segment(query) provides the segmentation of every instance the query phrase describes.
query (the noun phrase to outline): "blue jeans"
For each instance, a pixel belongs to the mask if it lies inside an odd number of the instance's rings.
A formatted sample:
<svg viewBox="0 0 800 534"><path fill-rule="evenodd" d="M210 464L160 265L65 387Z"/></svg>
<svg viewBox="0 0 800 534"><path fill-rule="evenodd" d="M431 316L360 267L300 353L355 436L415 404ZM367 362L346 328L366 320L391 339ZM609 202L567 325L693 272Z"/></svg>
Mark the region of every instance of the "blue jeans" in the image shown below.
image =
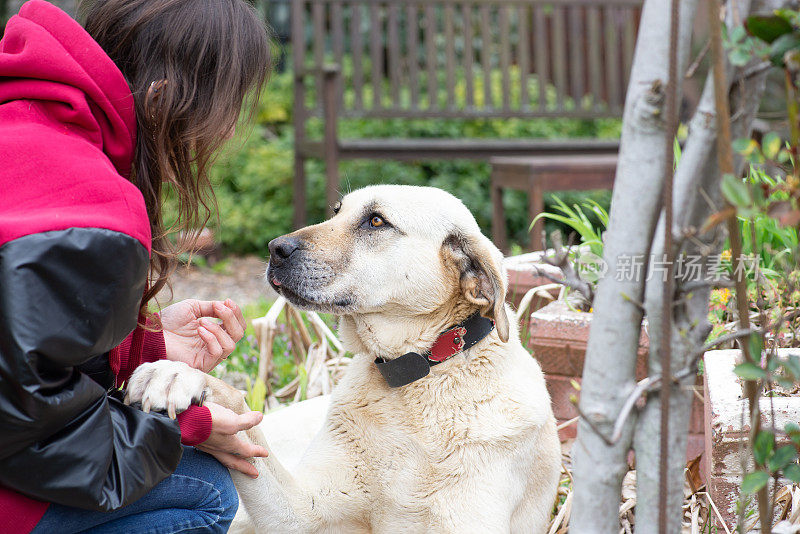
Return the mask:
<svg viewBox="0 0 800 534"><path fill-rule="evenodd" d="M184 447L182 459L174 473L162 481L140 499L113 512L97 512L54 504L50 506L31 534L72 534L82 532L118 534L226 533L238 507L238 496L228 470L212 457L193 448Z"/></svg>

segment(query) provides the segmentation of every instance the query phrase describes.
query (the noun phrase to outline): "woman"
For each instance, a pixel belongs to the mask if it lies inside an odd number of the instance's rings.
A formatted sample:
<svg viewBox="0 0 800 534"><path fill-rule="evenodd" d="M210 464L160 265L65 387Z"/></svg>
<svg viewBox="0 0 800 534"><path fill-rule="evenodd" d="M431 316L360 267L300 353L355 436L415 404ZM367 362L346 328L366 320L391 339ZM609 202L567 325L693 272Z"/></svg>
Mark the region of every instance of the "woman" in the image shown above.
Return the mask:
<svg viewBox="0 0 800 534"><path fill-rule="evenodd" d="M262 89L269 64L266 30L245 0L95 0L85 11L85 30L59 9L41 0L31 0L8 23L0 47L0 412L0 531L5 532L225 532L239 503L225 466L258 476L245 458L266 455L266 450L239 442L234 433L259 423L262 414L237 415L212 404L191 407L175 419L126 406L114 392L140 363L168 357L208 371L231 352L245 325L240 310L233 302L185 301L148 317L147 307L166 282L174 256L165 235L160 202L164 183L177 198L180 225L184 230L202 224L212 199L206 172L212 156L233 132L244 102Z"/></svg>

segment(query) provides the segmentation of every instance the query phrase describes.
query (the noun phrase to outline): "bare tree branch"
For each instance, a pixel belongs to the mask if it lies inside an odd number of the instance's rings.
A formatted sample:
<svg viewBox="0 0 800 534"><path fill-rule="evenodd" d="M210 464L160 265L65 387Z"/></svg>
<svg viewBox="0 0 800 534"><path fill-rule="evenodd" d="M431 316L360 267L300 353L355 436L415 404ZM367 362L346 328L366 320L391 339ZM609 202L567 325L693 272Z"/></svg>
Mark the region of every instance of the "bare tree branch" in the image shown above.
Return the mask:
<svg viewBox="0 0 800 534"><path fill-rule="evenodd" d="M577 291L591 304L594 298L594 292L591 285L580 277L570 262L571 243L568 244L568 248L564 249L562 243L560 231L553 231L551 237L555 254L553 257L544 257L542 258L545 263L560 269L563 274L563 278L557 278L541 270L537 267L533 267L536 274L545 278L552 282L560 284Z"/></svg>

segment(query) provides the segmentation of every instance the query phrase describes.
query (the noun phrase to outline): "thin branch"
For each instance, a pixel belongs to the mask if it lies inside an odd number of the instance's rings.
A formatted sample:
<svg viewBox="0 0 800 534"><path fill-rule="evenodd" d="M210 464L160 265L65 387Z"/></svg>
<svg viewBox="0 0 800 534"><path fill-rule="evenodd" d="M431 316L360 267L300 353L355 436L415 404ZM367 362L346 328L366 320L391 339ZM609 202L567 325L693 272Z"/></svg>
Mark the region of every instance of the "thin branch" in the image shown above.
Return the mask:
<svg viewBox="0 0 800 534"><path fill-rule="evenodd" d="M703 289L707 287L716 288L731 288L735 286L735 281L728 279L721 279L717 280L696 280L687 282L679 287L680 291L686 293L699 289Z"/></svg>
<svg viewBox="0 0 800 534"><path fill-rule="evenodd" d="M622 295L624 299L634 305L644 313L646 310L644 303L640 301L635 299L624 293Z"/></svg>
<svg viewBox="0 0 800 534"><path fill-rule="evenodd" d="M627 398L615 422L614 429L611 438L613 444L621 438L625 423L636 403L644 393L659 386L661 382L661 376L648 377L638 382L635 388Z"/></svg>
<svg viewBox="0 0 800 534"><path fill-rule="evenodd" d="M592 431L599 437L609 446L614 445L615 441L613 441L608 437L604 433L593 421L593 420L584 413L581 409L578 403L573 404L581 419L587 423Z"/></svg>
<svg viewBox="0 0 800 534"><path fill-rule="evenodd" d="M703 60L709 51L711 44L711 40L707 39L703 47L695 59L692 63L688 68L684 76L685 79L689 79L693 77Z"/></svg>
<svg viewBox="0 0 800 534"><path fill-rule="evenodd" d="M664 228L664 247L667 265L666 280L662 290L660 356L662 372L665 376L670 376L672 369L672 348L670 336L673 322L674 274L673 212L674 164L673 144L678 128L678 48L679 0L672 0L670 18L668 76L666 91L665 110L666 120L663 192ZM667 515L669 488L669 447L671 383L660 391L660 441L659 482L659 512L658 517L660 534L667 534L669 521Z"/></svg>
<svg viewBox="0 0 800 534"><path fill-rule="evenodd" d="M733 83L738 83L743 82L764 72L768 70L774 66L769 62L761 62L746 69L741 72L733 81Z"/></svg>
<svg viewBox="0 0 800 534"><path fill-rule="evenodd" d="M552 282L560 284L575 290L584 296L591 305L594 299L594 292L590 284L581 278L572 265L569 260L569 255L571 247L571 243L568 244L568 248L564 249L562 244L560 232L556 231L551 234L555 253L553 257L543 257L543 261L552 266L559 268L564 275L563 279L559 279L542 271L535 267L536 273Z"/></svg>
<svg viewBox="0 0 800 534"><path fill-rule="evenodd" d="M567 277L567 271L562 271L564 274L564 278L556 277L534 266L534 273L556 284L570 288L579 292L586 298L588 298L586 292L593 296L591 289L591 287L576 274Z"/></svg>
<svg viewBox="0 0 800 534"><path fill-rule="evenodd" d="M578 410L580 415L599 436L610 445L616 443L621 437L626 422L636 403L643 394L661 389L662 374L656 374L639 381L626 399L615 421L611 437L607 437L597 426ZM696 373L698 360L707 352L727 342L747 337L753 334L761 334L761 329L747 329L724 335L702 346L693 353L689 364L673 375L673 382L675 383Z"/></svg>
<svg viewBox="0 0 800 534"><path fill-rule="evenodd" d="M713 200L708 193L704 188L700 187L698 191L706 202L713 213L720 211L720 208L718 208Z"/></svg>
<svg viewBox="0 0 800 534"><path fill-rule="evenodd" d="M712 341L705 344L693 353L689 362L685 367L677 372L674 376L675 381L687 377L696 372L697 364L702 356L707 352L721 345L730 341L737 340L748 337L753 334L763 334L763 330L756 328L749 328L727 334L719 337Z"/></svg>

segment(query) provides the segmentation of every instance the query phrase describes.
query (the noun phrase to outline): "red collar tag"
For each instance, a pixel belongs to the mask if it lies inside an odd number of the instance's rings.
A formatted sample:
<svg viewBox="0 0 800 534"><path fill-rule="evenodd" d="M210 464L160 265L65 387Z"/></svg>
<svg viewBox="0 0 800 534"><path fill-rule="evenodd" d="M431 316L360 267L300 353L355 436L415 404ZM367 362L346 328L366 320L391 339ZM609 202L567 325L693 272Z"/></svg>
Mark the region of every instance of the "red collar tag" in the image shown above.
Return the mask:
<svg viewBox="0 0 800 534"><path fill-rule="evenodd" d="M457 354L463 350L465 342L464 337L466 335L467 329L463 326L456 326L441 334L433 346L428 357L431 361L442 362L451 357Z"/></svg>

